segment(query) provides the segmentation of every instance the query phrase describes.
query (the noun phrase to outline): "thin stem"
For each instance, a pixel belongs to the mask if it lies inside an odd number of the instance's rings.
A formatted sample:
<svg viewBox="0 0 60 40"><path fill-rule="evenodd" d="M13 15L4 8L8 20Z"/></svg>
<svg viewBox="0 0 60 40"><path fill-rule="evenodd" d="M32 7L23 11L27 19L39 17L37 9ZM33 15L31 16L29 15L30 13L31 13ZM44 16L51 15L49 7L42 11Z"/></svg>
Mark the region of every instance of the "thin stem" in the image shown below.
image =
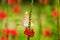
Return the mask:
<svg viewBox="0 0 60 40"><path fill-rule="evenodd" d="M58 40L60 40L60 32L59 21L59 0L57 0L57 11L58 9L57 18L57 26L58 36Z"/></svg>
<svg viewBox="0 0 60 40"><path fill-rule="evenodd" d="M29 26L28 27L30 31L31 23L31 17L32 13L31 15L33 6L33 0L32 1L30 7L29 19ZM28 39L26 40L30 40L30 36L28 34Z"/></svg>
<svg viewBox="0 0 60 40"><path fill-rule="evenodd" d="M60 31L59 20L59 0L55 0L57 1L57 8L58 12L57 17L57 24L58 36L58 40L60 40Z"/></svg>
<svg viewBox="0 0 60 40"><path fill-rule="evenodd" d="M12 40L15 40L15 38L16 37L12 36Z"/></svg>

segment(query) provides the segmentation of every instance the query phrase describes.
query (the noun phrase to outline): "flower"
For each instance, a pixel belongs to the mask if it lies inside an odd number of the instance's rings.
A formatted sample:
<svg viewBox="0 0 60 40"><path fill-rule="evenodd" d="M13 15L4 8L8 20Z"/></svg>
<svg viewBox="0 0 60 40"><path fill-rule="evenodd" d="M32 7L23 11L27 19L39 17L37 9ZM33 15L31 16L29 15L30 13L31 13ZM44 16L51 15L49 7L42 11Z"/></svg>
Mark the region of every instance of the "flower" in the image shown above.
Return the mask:
<svg viewBox="0 0 60 40"><path fill-rule="evenodd" d="M18 32L14 29L12 30L11 31L12 36L16 37L18 34Z"/></svg>
<svg viewBox="0 0 60 40"><path fill-rule="evenodd" d="M6 18L7 14L3 11L0 11L0 19L2 19L2 20Z"/></svg>
<svg viewBox="0 0 60 40"><path fill-rule="evenodd" d="M34 35L34 31L32 30L34 29L30 30L29 35L31 37L35 36Z"/></svg>
<svg viewBox="0 0 60 40"><path fill-rule="evenodd" d="M29 23L29 13L30 12L26 11L24 17L24 22L23 23L24 27L28 27Z"/></svg>
<svg viewBox="0 0 60 40"><path fill-rule="evenodd" d="M7 40L7 38L3 36L2 35L1 40Z"/></svg>
<svg viewBox="0 0 60 40"><path fill-rule="evenodd" d="M50 36L52 33L53 32L49 29L44 29L42 33L43 33L44 36Z"/></svg>
<svg viewBox="0 0 60 40"><path fill-rule="evenodd" d="M53 10L52 12L52 16L56 18L57 16L57 12L58 14L57 10Z"/></svg>
<svg viewBox="0 0 60 40"><path fill-rule="evenodd" d="M29 29L27 26L24 32L25 35L29 35L30 30Z"/></svg>
<svg viewBox="0 0 60 40"><path fill-rule="evenodd" d="M47 4L48 2L48 0L40 0L38 1L42 4Z"/></svg>
<svg viewBox="0 0 60 40"><path fill-rule="evenodd" d="M16 0L8 0L8 4L10 5L14 4Z"/></svg>
<svg viewBox="0 0 60 40"><path fill-rule="evenodd" d="M8 35L12 32L8 29L3 29L3 34L4 32L7 36Z"/></svg>
<svg viewBox="0 0 60 40"><path fill-rule="evenodd" d="M21 10L20 11L21 7L19 5L15 5L13 8L13 12L16 14L18 14Z"/></svg>
<svg viewBox="0 0 60 40"><path fill-rule="evenodd" d="M24 32L25 35L30 35L28 36L33 37L34 36L34 32L33 29L31 30L30 31L28 27L27 26Z"/></svg>

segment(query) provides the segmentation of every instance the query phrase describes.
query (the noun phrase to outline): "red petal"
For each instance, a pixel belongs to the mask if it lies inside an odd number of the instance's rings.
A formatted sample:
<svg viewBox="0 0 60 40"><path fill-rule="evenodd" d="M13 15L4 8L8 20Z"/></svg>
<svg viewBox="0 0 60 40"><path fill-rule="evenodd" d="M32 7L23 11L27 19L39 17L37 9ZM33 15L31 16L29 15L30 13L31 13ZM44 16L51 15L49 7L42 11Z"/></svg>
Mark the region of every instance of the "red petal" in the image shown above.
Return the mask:
<svg viewBox="0 0 60 40"><path fill-rule="evenodd" d="M0 19L4 20L2 19L6 18L7 14L5 12L1 11L0 12Z"/></svg>
<svg viewBox="0 0 60 40"><path fill-rule="evenodd" d="M34 35L34 33L33 28L29 33L30 37L33 37Z"/></svg>
<svg viewBox="0 0 60 40"><path fill-rule="evenodd" d="M8 0L8 4L10 5L14 4L16 0Z"/></svg>
<svg viewBox="0 0 60 40"><path fill-rule="evenodd" d="M4 33L8 35L9 35L11 31L8 29L4 29L3 32Z"/></svg>
<svg viewBox="0 0 60 40"><path fill-rule="evenodd" d="M18 14L20 11L20 6L19 5L15 5L13 8L13 12L16 14Z"/></svg>
<svg viewBox="0 0 60 40"><path fill-rule="evenodd" d="M57 12L58 11L54 10L53 10L52 14L53 12L53 17L57 17Z"/></svg>
<svg viewBox="0 0 60 40"><path fill-rule="evenodd" d="M7 38L3 36L2 35L1 40L7 40Z"/></svg>
<svg viewBox="0 0 60 40"><path fill-rule="evenodd" d="M11 32L13 36L17 36L18 34L19 33L15 30L11 30Z"/></svg>
<svg viewBox="0 0 60 40"><path fill-rule="evenodd" d="M30 29L26 27L26 30L24 32L25 35L28 35L30 30L28 30Z"/></svg>

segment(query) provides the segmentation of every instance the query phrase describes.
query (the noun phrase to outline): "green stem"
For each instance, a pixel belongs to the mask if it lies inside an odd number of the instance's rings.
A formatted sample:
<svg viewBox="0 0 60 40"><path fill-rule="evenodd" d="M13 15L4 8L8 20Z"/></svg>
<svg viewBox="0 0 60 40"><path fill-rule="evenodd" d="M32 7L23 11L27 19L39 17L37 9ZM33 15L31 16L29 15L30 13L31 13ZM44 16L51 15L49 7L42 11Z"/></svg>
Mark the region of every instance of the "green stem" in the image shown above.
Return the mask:
<svg viewBox="0 0 60 40"><path fill-rule="evenodd" d="M57 1L57 8L58 12L57 17L57 24L58 36L58 40L60 40L60 32L59 21L59 0L55 0Z"/></svg>
<svg viewBox="0 0 60 40"><path fill-rule="evenodd" d="M30 7L29 19L29 26L28 27L30 31L31 23L31 17L32 13L31 15L33 6L33 0L32 1ZM29 34L27 40L30 40L30 37Z"/></svg>
<svg viewBox="0 0 60 40"><path fill-rule="evenodd" d="M15 38L16 37L12 36L12 40L15 40Z"/></svg>
<svg viewBox="0 0 60 40"><path fill-rule="evenodd" d="M60 32L59 21L59 16L57 16L57 24L58 36L58 40L60 40Z"/></svg>
<svg viewBox="0 0 60 40"><path fill-rule="evenodd" d="M8 26L7 27L8 22L8 18L6 21L5 27L7 28ZM7 40L9 40L9 35L6 34L6 36Z"/></svg>
<svg viewBox="0 0 60 40"><path fill-rule="evenodd" d="M6 35L7 40L9 40L8 36L9 37L10 36Z"/></svg>

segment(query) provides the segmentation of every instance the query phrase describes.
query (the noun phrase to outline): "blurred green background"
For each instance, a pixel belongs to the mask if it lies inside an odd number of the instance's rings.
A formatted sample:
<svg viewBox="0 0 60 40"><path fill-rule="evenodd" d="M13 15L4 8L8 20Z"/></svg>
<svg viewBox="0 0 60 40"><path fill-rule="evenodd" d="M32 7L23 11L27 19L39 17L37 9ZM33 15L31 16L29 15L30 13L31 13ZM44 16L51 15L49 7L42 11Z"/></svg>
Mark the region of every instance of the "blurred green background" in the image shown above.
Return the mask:
<svg viewBox="0 0 60 40"><path fill-rule="evenodd" d="M54 1L56 0L49 0L49 3L46 5L42 5L37 1L39 0L34 0L34 2L32 11L31 15L32 13L31 17L32 15L31 20L34 21L34 26L31 26L32 29L33 27L35 34L33 38L32 36L30 40L57 40L57 31L56 22L55 24L56 20L57 19L53 18L52 14L52 10L57 7L57 6ZM7 4L7 0L3 5L0 5L0 10L5 10L7 12L8 16L8 28L12 28L13 29L16 24L16 23L20 24L17 28L19 34L18 35L16 38L16 40L27 40L27 37L24 33L25 27L23 25L25 12L28 11L29 13L30 9L30 6L31 0L23 0L22 5L21 3L22 8L21 12L18 16L14 16L13 12L12 11L12 7L14 6L8 6ZM53 32L51 36L50 37L46 37L43 35L42 35L41 31L45 28L50 28L52 31ZM1 32L2 25L2 23L5 27L5 25L3 21L0 21L0 29ZM3 34L0 32L0 36ZM58 10L60 10L60 5L59 8ZM12 40L10 39L11 37L10 35L9 39ZM17 19L19 20L14 20ZM0 1L1 1L1 0L0 0ZM1 4L1 2L0 3Z"/></svg>

